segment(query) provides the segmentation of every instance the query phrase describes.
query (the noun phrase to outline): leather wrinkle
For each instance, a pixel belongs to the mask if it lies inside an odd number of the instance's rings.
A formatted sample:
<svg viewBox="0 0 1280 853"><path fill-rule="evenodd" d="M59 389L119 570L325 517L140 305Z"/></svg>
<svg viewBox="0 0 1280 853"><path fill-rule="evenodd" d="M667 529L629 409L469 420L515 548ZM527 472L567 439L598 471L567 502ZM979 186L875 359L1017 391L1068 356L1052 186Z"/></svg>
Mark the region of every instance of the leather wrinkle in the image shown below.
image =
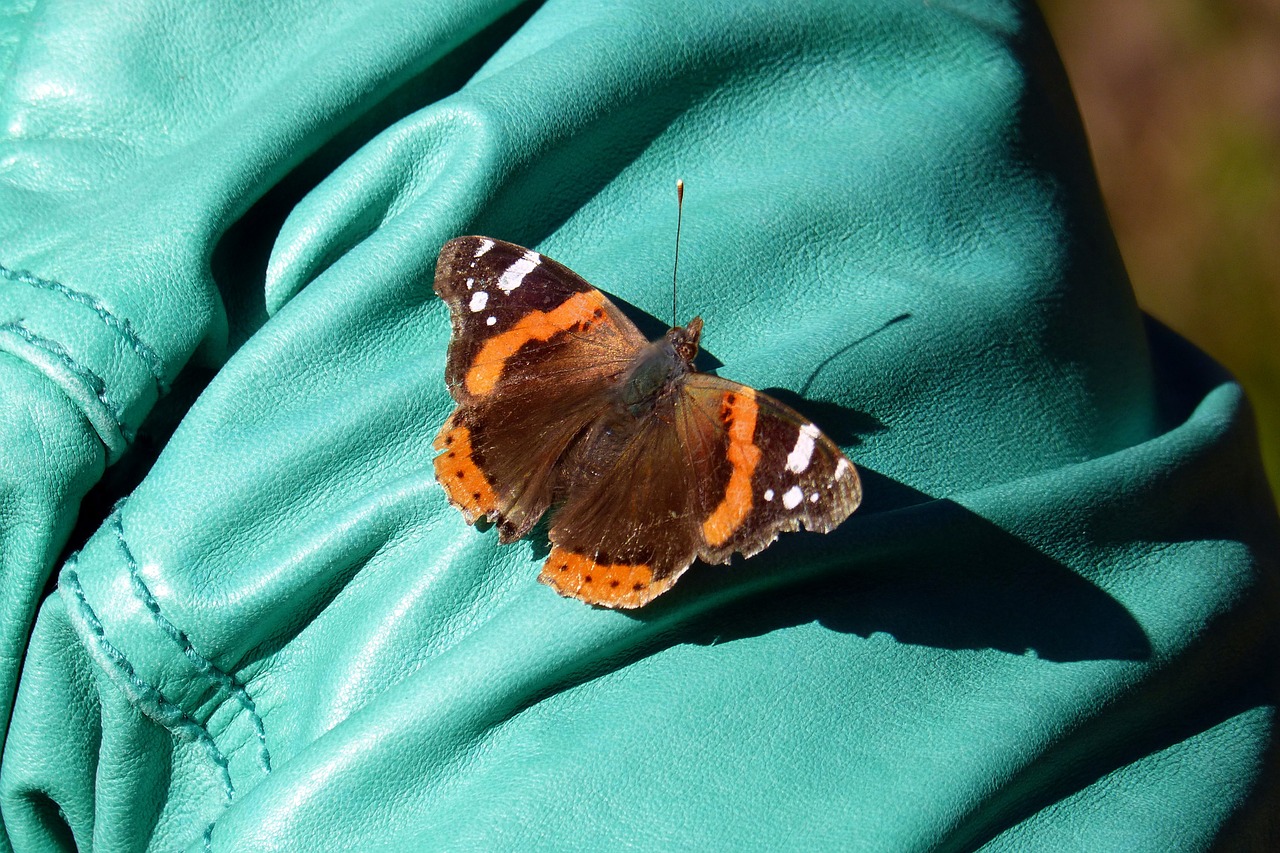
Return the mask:
<svg viewBox="0 0 1280 853"><path fill-rule="evenodd" d="M118 407L109 400L106 393L106 382L95 372L82 364L59 342L45 337L34 332L17 320L0 325L0 332L10 332L20 337L30 345L55 357L90 388L111 418L113 424L126 443L132 443L137 434L124 423L122 414Z"/></svg>

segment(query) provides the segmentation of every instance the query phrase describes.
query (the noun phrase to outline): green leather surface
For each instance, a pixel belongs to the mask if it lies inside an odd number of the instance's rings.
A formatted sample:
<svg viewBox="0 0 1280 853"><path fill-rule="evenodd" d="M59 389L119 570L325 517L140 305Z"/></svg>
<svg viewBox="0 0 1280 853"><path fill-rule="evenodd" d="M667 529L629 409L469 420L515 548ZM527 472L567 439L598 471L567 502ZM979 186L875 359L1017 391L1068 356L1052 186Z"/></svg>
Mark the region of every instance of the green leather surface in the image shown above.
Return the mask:
<svg viewBox="0 0 1280 853"><path fill-rule="evenodd" d="M1104 215L1070 95L1034 8L998 0L776 2L362 2L219 4L46 1L0 16L0 399L0 720L9 719L0 774L3 843L15 850L471 850L588 849L1144 850L1263 849L1276 832L1276 514L1261 475L1250 413L1237 385L1191 347L1139 315ZM703 344L729 378L786 391L863 466L866 503L836 534L789 536L747 563L693 569L674 591L636 614L591 609L535 583L542 548L467 528L432 479L430 441L452 406L442 379L449 323L429 284L440 245L465 232L534 245L640 311L667 320L676 177L687 181L680 304L706 320Z"/></svg>

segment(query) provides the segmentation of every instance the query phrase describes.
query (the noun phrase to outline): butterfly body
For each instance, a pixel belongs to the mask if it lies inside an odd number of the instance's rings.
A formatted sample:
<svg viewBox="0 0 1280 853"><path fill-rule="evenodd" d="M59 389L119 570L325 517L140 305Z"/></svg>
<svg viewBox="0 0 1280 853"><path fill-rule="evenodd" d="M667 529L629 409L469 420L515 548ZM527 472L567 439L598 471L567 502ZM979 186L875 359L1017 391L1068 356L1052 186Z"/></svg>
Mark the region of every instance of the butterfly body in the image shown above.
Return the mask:
<svg viewBox="0 0 1280 853"><path fill-rule="evenodd" d="M622 386L621 403L633 417L639 418L665 407L669 409L674 403L674 397L683 378L693 371L693 362L697 353L702 324L701 318L695 318L688 326L671 328L662 339L652 342L638 353L637 358Z"/></svg>
<svg viewBox="0 0 1280 853"><path fill-rule="evenodd" d="M726 563L735 552L750 556L770 544L781 530L831 530L856 508L861 495L857 472L832 441L795 411L747 386L697 371L694 365L703 325L699 317L650 343L601 292L558 263L522 247L483 237L460 237L443 247L434 287L449 306L453 331L445 378L458 405L437 436L436 476L469 523L483 517L496 523L502 543L521 538L548 509L554 512L548 535L553 546L539 578L562 594L605 607L637 608L669 588L697 557L711 563Z"/></svg>

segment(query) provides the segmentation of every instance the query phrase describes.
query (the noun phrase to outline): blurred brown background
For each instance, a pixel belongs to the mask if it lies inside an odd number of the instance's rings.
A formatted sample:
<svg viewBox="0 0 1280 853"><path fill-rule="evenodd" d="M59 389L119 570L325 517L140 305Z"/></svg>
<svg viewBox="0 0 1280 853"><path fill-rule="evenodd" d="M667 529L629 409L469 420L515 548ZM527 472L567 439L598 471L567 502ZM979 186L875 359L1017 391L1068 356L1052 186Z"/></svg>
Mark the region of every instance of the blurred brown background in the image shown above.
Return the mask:
<svg viewBox="0 0 1280 853"><path fill-rule="evenodd" d="M1243 382L1255 407L1272 491L1280 495L1280 0L1040 0L1060 50L1082 111L1104 196L1139 302L1146 310L1212 354Z"/></svg>

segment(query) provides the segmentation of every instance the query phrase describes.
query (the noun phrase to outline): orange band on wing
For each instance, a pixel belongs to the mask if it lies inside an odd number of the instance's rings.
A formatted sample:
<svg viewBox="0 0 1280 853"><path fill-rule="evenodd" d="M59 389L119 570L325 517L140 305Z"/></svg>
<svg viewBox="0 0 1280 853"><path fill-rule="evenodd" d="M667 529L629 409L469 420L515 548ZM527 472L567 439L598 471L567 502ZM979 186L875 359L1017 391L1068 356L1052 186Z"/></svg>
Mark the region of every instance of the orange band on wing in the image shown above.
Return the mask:
<svg viewBox="0 0 1280 853"><path fill-rule="evenodd" d="M468 392L476 396L483 396L493 391L501 376L507 361L526 344L532 341L544 341L579 324L586 325L597 318L596 312L604 309L604 297L597 289L575 294L551 311L532 311L509 329L487 340L466 374L465 385Z"/></svg>
<svg viewBox="0 0 1280 853"><path fill-rule="evenodd" d="M740 390L726 392L722 400L721 417L728 425L729 442L727 456L732 468L723 499L701 526L704 538L711 547L720 547L737 531L753 507L752 478L762 453L753 441L759 408L753 390L744 386Z"/></svg>
<svg viewBox="0 0 1280 853"><path fill-rule="evenodd" d="M643 605L670 586L675 577L655 581L651 566L643 564L603 564L588 556L572 552L555 545L545 563L538 580L552 587L562 595L578 599L590 604L613 608L635 608Z"/></svg>
<svg viewBox="0 0 1280 853"><path fill-rule="evenodd" d="M498 509L496 495L491 485L472 457L473 452L468 428L461 426L454 426L450 418L441 430L433 444L434 448L445 452L433 459L437 479L445 489L450 501L462 511L469 524L481 516L490 515Z"/></svg>

